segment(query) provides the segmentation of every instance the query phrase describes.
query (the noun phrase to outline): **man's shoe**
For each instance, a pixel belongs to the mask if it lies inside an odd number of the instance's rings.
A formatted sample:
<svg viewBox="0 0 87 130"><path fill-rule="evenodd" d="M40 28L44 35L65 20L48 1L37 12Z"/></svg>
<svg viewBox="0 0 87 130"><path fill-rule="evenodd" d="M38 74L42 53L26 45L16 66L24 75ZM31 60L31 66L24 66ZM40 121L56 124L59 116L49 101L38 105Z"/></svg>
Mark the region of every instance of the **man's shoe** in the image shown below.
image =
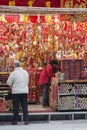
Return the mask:
<svg viewBox="0 0 87 130"><path fill-rule="evenodd" d="M12 125L17 125L17 122L11 122Z"/></svg>
<svg viewBox="0 0 87 130"><path fill-rule="evenodd" d="M30 123L27 121L25 121L24 124L27 125Z"/></svg>

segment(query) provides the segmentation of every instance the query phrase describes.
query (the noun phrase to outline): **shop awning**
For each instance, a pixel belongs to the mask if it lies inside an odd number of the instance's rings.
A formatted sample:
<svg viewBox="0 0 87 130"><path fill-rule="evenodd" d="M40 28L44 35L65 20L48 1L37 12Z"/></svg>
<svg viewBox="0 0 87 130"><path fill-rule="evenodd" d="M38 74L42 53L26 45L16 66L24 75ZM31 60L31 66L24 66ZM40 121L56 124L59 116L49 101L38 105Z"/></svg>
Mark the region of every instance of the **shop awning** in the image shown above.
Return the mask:
<svg viewBox="0 0 87 130"><path fill-rule="evenodd" d="M83 13L87 13L87 8L52 8L42 7L44 8L38 7L26 7L20 6L22 7L18 6L17 7L11 6L0 6L0 13L16 13L31 14L44 14L42 15L47 14L72 14L79 13L77 14Z"/></svg>

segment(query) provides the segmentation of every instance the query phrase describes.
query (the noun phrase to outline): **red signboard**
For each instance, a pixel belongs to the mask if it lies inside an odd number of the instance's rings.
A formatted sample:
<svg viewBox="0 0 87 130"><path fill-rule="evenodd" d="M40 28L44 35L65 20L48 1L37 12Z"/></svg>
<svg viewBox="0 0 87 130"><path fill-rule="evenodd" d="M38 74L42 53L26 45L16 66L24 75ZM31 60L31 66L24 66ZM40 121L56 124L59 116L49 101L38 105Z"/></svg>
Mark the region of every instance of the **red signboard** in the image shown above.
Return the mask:
<svg viewBox="0 0 87 130"><path fill-rule="evenodd" d="M0 0L0 5L4 5L15 6L23 6L36 7L60 7L60 0Z"/></svg>

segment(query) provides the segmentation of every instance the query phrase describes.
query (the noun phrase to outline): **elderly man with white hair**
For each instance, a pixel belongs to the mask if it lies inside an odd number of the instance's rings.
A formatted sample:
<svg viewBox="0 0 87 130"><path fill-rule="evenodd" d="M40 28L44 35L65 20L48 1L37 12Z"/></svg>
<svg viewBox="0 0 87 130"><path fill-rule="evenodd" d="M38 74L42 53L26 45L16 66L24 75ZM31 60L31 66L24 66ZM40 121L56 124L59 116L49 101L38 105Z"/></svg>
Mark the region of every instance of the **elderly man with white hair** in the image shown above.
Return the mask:
<svg viewBox="0 0 87 130"><path fill-rule="evenodd" d="M14 71L12 72L11 73L8 78L7 81L7 86L8 84L11 88L12 92L13 108L14 118L12 123L10 124L17 125L18 121L19 111L19 103L21 103L22 108L23 112L23 116L24 124L28 124L29 123L28 114L28 100L27 102L28 90L29 76L28 72L21 67L20 66L20 62L16 60L15 62L14 60Z"/></svg>

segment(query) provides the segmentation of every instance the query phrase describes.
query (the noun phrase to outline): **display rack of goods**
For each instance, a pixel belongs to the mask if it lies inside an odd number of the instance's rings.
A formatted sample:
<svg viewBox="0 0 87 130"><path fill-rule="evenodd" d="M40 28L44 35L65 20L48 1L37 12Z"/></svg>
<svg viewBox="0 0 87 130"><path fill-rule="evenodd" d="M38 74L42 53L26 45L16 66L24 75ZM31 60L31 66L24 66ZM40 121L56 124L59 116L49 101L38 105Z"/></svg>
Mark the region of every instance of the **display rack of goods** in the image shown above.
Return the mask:
<svg viewBox="0 0 87 130"><path fill-rule="evenodd" d="M75 108L75 97L73 96L61 96L59 100L60 100L59 103L59 108L57 109L62 110L74 110Z"/></svg>
<svg viewBox="0 0 87 130"><path fill-rule="evenodd" d="M58 110L62 110L75 109L75 98L74 94L75 92L73 84L74 85L73 83L59 83L59 88L58 86L59 90L58 88L59 93L58 106Z"/></svg>
<svg viewBox="0 0 87 130"><path fill-rule="evenodd" d="M50 89L49 96L49 105L51 109L52 107L52 109L57 111L58 109L58 82L57 84L58 79L54 78L52 78Z"/></svg>
<svg viewBox="0 0 87 130"><path fill-rule="evenodd" d="M79 81L75 80L73 80L69 81L61 82L59 83L58 96L59 94L58 99L58 110L87 110L87 80L77 80Z"/></svg>
<svg viewBox="0 0 87 130"><path fill-rule="evenodd" d="M75 83L75 87L76 99L76 108L78 109L82 109L87 110L87 83L85 82L86 83L82 82L80 83Z"/></svg>
<svg viewBox="0 0 87 130"><path fill-rule="evenodd" d="M80 79L82 78L82 73L84 70L84 60L83 59L79 60L81 59L73 60L66 60L68 59L64 60L63 59L62 64L63 71L65 74L65 79L67 80Z"/></svg>
<svg viewBox="0 0 87 130"><path fill-rule="evenodd" d="M36 71L34 72L35 71L30 71L29 74L29 88L28 101L30 103L39 103L39 93L38 84L37 80L38 76Z"/></svg>
<svg viewBox="0 0 87 130"><path fill-rule="evenodd" d="M7 109L8 104L6 100L4 98L0 98L0 112L5 112Z"/></svg>
<svg viewBox="0 0 87 130"><path fill-rule="evenodd" d="M9 105L8 100L10 89L10 88L6 83L8 77L10 73L11 72L0 72L0 104L1 108L0 106L0 112L8 111L7 105L8 107L10 104Z"/></svg>
<svg viewBox="0 0 87 130"><path fill-rule="evenodd" d="M56 9L48 8L50 9L44 9L35 8L34 10L33 6L31 11L29 8L24 7L23 9L19 7L12 8L8 7L9 14L5 12L8 10L3 6L2 8L1 6L0 23L0 51L1 59L7 59L17 59L21 61L23 66L24 67L25 67L29 57L31 57L35 59L40 65L45 62L47 62L47 63L52 59L56 57L55 55L59 50L61 53L60 59L85 59L85 66L87 61L86 58L85 54L87 46L87 19L86 10L81 9L81 10L77 8L76 10L74 9ZM67 79L72 79L74 74L73 69L73 63L71 64L72 70L72 76L68 74L66 74ZM8 68L6 70L10 69L10 64L7 65L3 64L3 66ZM79 73L79 69L76 74L76 78L78 78L80 74ZM49 3L46 5L50 5L50 2L46 2ZM19 9L19 13L17 12ZM4 63L6 63L5 60ZM69 0L68 1L70 4ZM78 16L77 14L78 11Z"/></svg>
<svg viewBox="0 0 87 130"><path fill-rule="evenodd" d="M10 73L11 72L0 72L0 84L6 84L7 79Z"/></svg>

